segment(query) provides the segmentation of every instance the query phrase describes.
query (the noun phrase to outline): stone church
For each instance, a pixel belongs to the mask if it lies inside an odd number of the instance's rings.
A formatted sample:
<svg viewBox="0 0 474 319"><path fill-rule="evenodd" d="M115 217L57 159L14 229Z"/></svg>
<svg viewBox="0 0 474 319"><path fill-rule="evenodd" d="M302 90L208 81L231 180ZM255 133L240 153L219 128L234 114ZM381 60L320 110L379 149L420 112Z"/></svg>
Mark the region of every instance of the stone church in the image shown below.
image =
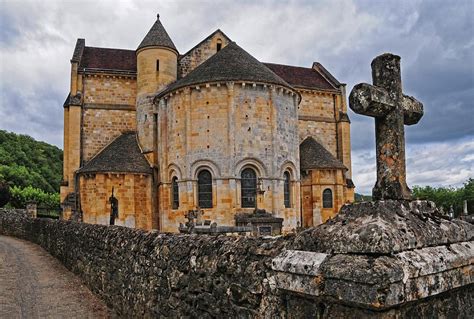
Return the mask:
<svg viewBox="0 0 474 319"><path fill-rule="evenodd" d="M118 203L117 225L177 233L179 224L185 222L185 212L202 208L205 218L224 226L234 226L236 214L253 212L257 207L283 219L283 230L287 232L299 226L307 227L319 224L334 216L344 203L354 201L354 185L351 178L350 122L347 113L345 85L337 80L319 63L315 62L310 68L260 62L218 29L187 52L180 53L160 21L159 17L135 50L87 47L84 39L78 39L71 61L70 92L64 104L64 174L61 190L63 217L81 220L88 223L109 224L112 192Z"/></svg>

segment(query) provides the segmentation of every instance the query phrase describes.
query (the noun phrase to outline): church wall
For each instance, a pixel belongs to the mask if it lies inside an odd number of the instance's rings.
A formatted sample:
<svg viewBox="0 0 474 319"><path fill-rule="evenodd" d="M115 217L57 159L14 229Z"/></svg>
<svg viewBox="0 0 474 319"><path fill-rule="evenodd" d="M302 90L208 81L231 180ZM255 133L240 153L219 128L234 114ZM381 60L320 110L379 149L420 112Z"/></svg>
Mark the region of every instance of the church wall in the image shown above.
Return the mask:
<svg viewBox="0 0 474 319"><path fill-rule="evenodd" d="M126 105L131 107L135 106L135 102L137 91L137 83L135 78L126 77L128 78L109 75L88 75L84 77L84 103L87 104Z"/></svg>
<svg viewBox="0 0 474 319"><path fill-rule="evenodd" d="M151 187L151 177L146 175L124 174L89 174L80 176L81 209L83 213L83 221L87 223L108 225L110 222L110 215L111 207L108 200L112 193L112 187L114 187L114 196L118 199L119 205L119 215L114 224L129 227L146 229L148 230L152 228Z"/></svg>
<svg viewBox="0 0 474 319"><path fill-rule="evenodd" d="M163 212L162 225L164 231L176 231L180 222L185 223L184 212L197 207L197 174L201 168L209 168L213 177L213 209L205 209L204 218L211 219L221 225L235 225L234 216L236 212L250 212L254 209L241 208L240 197L240 174L243 168L252 167L263 180L265 193L259 206L285 218L284 225L286 229L294 228L299 218L299 160L296 109L296 97L278 89L273 91L268 87L228 83L190 90L186 89L160 102L160 143L159 147L162 186L160 193L160 206ZM284 208L283 193L283 174L286 167L290 167L293 180L291 208ZM178 210L171 209L171 179L174 173L178 178L180 187L180 206Z"/></svg>
<svg viewBox="0 0 474 319"><path fill-rule="evenodd" d="M338 158L337 149L337 130L334 112L334 95L329 93L317 93L313 91L300 91L302 98L298 111L298 127L300 143L309 136L311 136L324 146L332 155ZM336 107L336 111L338 112L338 107Z"/></svg>
<svg viewBox="0 0 474 319"><path fill-rule="evenodd" d="M303 227L312 227L325 222L329 219L334 217L338 213L340 208L350 199L346 197L351 195L347 193L347 188L344 186L345 182L344 174L343 170L337 169L315 169L308 171L308 174L302 177L301 185L302 199L303 223ZM333 208L323 208L323 191L328 188L331 189L333 198Z"/></svg>
<svg viewBox="0 0 474 319"><path fill-rule="evenodd" d="M154 147L153 142L154 134L153 129L155 128L154 121L154 110L153 99L155 95L146 95L142 94L144 95L137 97L136 118L137 128L137 133L140 146L143 152L152 152Z"/></svg>
<svg viewBox="0 0 474 319"><path fill-rule="evenodd" d="M136 118L135 111L131 110L121 110L95 109L85 108L83 116L83 127L82 131L83 137L83 142L82 149L84 161L88 161L123 132L126 131L135 130L136 126Z"/></svg>
<svg viewBox="0 0 474 319"><path fill-rule="evenodd" d="M220 40L223 49L229 42L228 39L221 32L217 32L216 34L194 48L179 60L178 64L178 75L180 79L188 74L194 69L213 55L217 52L217 44Z"/></svg>
<svg viewBox="0 0 474 319"><path fill-rule="evenodd" d="M298 123L300 143L309 136L311 136L316 140L330 152L333 156L337 158L337 136L336 123L330 123L317 121L299 120Z"/></svg>

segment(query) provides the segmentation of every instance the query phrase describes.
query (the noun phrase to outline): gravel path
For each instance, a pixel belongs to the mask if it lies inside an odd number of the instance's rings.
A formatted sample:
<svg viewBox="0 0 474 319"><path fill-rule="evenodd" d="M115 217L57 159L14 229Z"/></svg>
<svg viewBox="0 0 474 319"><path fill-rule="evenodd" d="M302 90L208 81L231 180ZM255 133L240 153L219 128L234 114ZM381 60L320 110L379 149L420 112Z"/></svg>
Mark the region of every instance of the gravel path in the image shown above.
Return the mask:
<svg viewBox="0 0 474 319"><path fill-rule="evenodd" d="M0 235L0 318L106 318L110 317L109 311L103 302L92 294L75 275L70 272L54 258L40 247L29 242L14 238Z"/></svg>

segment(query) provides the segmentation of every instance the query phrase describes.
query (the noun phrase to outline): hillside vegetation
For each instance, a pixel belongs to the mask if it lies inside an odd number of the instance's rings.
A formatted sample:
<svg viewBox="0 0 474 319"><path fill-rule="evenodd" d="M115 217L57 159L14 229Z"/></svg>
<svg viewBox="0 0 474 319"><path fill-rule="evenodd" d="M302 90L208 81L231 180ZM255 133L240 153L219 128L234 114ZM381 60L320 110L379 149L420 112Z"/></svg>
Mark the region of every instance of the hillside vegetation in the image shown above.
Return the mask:
<svg viewBox="0 0 474 319"><path fill-rule="evenodd" d="M0 130L0 181L3 180L11 187L16 187L22 189L28 186L39 189L46 193L59 193L60 182L62 177L62 164L63 154L62 150L55 146L43 142L37 141L30 137L25 135L20 135L2 130Z"/></svg>

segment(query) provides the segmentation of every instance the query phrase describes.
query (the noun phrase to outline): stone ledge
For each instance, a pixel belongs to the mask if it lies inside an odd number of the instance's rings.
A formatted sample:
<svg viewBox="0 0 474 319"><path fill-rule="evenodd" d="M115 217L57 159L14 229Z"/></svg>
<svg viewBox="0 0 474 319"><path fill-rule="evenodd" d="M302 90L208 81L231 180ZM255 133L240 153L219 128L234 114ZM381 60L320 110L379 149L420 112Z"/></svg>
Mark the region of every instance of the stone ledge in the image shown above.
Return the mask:
<svg viewBox="0 0 474 319"><path fill-rule="evenodd" d="M321 253L291 250L284 251L278 256L272 260L272 269L276 271L276 283L278 288L288 292L305 295L309 297L325 297L334 298L344 304L379 310L393 307L408 302L430 297L457 288L474 284L474 242L470 241L446 246L429 247L400 253L389 256L379 256L348 254L342 254L330 255Z"/></svg>
<svg viewBox="0 0 474 319"><path fill-rule="evenodd" d="M380 254L389 255L403 251L432 246L436 246L473 240L474 236L474 225L457 219L450 220L441 215L433 202L424 201L386 200L387 201L366 202L342 206L339 214L333 219L318 227L309 229L299 233L291 249L315 251L326 253Z"/></svg>

